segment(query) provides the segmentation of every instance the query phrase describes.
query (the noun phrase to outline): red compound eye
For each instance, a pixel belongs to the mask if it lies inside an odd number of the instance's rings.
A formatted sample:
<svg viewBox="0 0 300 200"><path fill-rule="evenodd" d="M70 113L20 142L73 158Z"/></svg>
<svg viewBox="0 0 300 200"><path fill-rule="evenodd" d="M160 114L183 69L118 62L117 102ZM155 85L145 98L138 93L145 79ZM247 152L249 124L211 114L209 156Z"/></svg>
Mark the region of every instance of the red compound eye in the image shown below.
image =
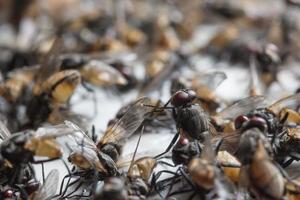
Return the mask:
<svg viewBox="0 0 300 200"><path fill-rule="evenodd" d="M265 132L267 129L267 125L266 120L260 117L255 117L257 116L253 117L252 117L246 125L245 129L246 128L247 129L255 127L259 129L263 132Z"/></svg>
<svg viewBox="0 0 300 200"><path fill-rule="evenodd" d="M176 107L179 106L185 105L188 102L189 98L189 94L187 92L183 91L180 91L176 92L172 99L171 104Z"/></svg>
<svg viewBox="0 0 300 200"><path fill-rule="evenodd" d="M242 115L238 116L235 120L234 125L235 125L235 129L240 129L242 126L244 122L249 121L249 118L248 117L244 115Z"/></svg>
<svg viewBox="0 0 300 200"><path fill-rule="evenodd" d="M13 190L11 189L7 189L7 190L3 192L3 197L6 198L13 198L14 194Z"/></svg>
<svg viewBox="0 0 300 200"><path fill-rule="evenodd" d="M176 107L185 105L186 104L191 102L196 98L196 94L195 91L191 90L179 90L181 91L177 91L173 96L171 102L172 105Z"/></svg>

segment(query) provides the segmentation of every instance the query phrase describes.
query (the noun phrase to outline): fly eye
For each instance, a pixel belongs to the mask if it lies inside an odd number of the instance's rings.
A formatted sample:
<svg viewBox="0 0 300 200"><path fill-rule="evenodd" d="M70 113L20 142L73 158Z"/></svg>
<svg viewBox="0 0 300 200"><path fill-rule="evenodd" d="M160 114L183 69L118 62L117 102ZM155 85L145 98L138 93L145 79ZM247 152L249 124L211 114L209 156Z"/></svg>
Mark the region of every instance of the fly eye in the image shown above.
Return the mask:
<svg viewBox="0 0 300 200"><path fill-rule="evenodd" d="M189 99L189 94L187 92L183 91L179 91L175 93L171 101L171 104L176 107L179 106L186 105L184 104L188 103Z"/></svg>
<svg viewBox="0 0 300 200"><path fill-rule="evenodd" d="M264 118L258 117L252 117L247 123L244 127L246 129L252 128L256 127L257 128L261 131L263 132L267 131L267 125L266 120L262 119Z"/></svg>
<svg viewBox="0 0 300 200"><path fill-rule="evenodd" d="M238 116L235 120L234 125L235 125L235 129L240 129L242 126L244 122L249 121L249 118L248 117L244 115L242 115Z"/></svg>
<svg viewBox="0 0 300 200"><path fill-rule="evenodd" d="M6 190L2 193L4 198L13 198L14 194L14 191L12 189L8 189Z"/></svg>
<svg viewBox="0 0 300 200"><path fill-rule="evenodd" d="M176 107L185 105L186 104L191 102L196 98L196 94L195 91L188 89L190 90L181 90L175 93L172 99L171 104Z"/></svg>

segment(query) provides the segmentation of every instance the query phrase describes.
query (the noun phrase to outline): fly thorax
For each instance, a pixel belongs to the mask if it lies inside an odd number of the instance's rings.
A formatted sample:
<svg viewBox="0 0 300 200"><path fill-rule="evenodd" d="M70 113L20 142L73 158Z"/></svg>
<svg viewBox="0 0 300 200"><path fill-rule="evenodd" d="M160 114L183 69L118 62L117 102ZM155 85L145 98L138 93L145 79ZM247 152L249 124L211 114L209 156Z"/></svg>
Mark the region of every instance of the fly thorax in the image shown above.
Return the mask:
<svg viewBox="0 0 300 200"><path fill-rule="evenodd" d="M208 116L202 108L197 104L193 104L193 105L179 109L177 109L177 118L176 120L177 128L182 128L187 135L191 138L198 139L203 139L203 137L202 133L210 130L210 120Z"/></svg>

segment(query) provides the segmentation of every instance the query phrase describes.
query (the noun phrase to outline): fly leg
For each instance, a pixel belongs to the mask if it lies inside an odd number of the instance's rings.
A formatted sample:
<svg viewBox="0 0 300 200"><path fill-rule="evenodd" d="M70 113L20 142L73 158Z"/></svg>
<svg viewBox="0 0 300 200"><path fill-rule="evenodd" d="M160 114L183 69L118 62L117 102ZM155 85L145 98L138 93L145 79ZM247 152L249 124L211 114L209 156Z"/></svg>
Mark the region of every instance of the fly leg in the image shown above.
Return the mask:
<svg viewBox="0 0 300 200"><path fill-rule="evenodd" d="M158 158L164 155L170 151L171 149L176 143L179 137L179 133L176 133L173 138L172 140L165 151L162 153L154 157L155 158L157 159Z"/></svg>
<svg viewBox="0 0 300 200"><path fill-rule="evenodd" d="M162 194L159 192L161 191L165 189L165 188L169 186L170 185L165 183L169 183L168 182L179 177L179 175L178 173L166 170L161 170L163 171L159 171L156 175L155 172L152 177L151 184L151 188L155 188L154 189L162 198ZM159 178L163 173L174 175L173 177L167 178L163 180L157 182L157 181Z"/></svg>
<svg viewBox="0 0 300 200"><path fill-rule="evenodd" d="M73 194L78 191L78 190L83 184L83 182L79 182L79 183L74 190L64 197L64 198L68 198ZM75 183L75 180L72 184L72 185L79 181L81 179L78 179L78 181L77 179ZM69 187L71 185L70 183Z"/></svg>

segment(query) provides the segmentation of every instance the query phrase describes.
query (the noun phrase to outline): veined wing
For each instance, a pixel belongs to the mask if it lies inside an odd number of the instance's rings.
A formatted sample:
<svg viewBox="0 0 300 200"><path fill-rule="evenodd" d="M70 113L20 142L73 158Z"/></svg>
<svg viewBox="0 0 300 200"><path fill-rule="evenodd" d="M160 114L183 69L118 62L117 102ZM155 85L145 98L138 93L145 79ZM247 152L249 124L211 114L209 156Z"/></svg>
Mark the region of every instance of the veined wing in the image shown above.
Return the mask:
<svg viewBox="0 0 300 200"><path fill-rule="evenodd" d="M205 87L212 91L214 91L227 77L225 73L224 72L216 71L216 72L201 74L196 74L192 81L192 86L196 88L201 87Z"/></svg>
<svg viewBox="0 0 300 200"><path fill-rule="evenodd" d="M69 127L65 124L61 124L52 126L46 127L44 127L38 128L34 135L34 137L47 138L54 138L63 136L67 135L72 134L75 132L72 128Z"/></svg>
<svg viewBox="0 0 300 200"><path fill-rule="evenodd" d="M299 106L300 104L300 93L296 93L298 94L291 95L287 97L281 99L272 104L269 108L271 110L275 113L279 113L283 108L291 108L293 109Z"/></svg>
<svg viewBox="0 0 300 200"><path fill-rule="evenodd" d="M151 103L150 99L146 97L142 97L137 100L132 106L130 106L123 116L113 125L109 127L106 131L104 135L99 142L100 146L107 143L112 142L117 143L122 141L126 139L132 135L140 126L144 120L145 116L149 113L150 113L153 108L145 105L149 105Z"/></svg>
<svg viewBox="0 0 300 200"><path fill-rule="evenodd" d="M220 112L215 116L214 117L217 121L220 120L233 119L240 115L248 113L251 111L256 109L259 108L267 107L267 103L266 100L264 96L251 96L240 100L237 102L226 108Z"/></svg>
<svg viewBox="0 0 300 200"><path fill-rule="evenodd" d="M84 146L85 148L89 148L95 150L93 151L97 151L98 150L96 145L94 141L87 135L86 134L82 129L72 122L70 121L65 121L66 126L67 126L73 130L75 132L68 136L72 137L71 138L75 140L75 141L78 146Z"/></svg>
<svg viewBox="0 0 300 200"><path fill-rule="evenodd" d="M84 131L80 129L77 125L69 121L65 121L65 124L69 127L71 128L76 132L69 136L76 141L76 145L72 145L68 146L71 152L69 159L71 162L79 167L84 168L92 168L96 169L100 171L106 172L105 168L100 161L97 153L98 151L96 144L86 135Z"/></svg>
<svg viewBox="0 0 300 200"><path fill-rule="evenodd" d="M44 183L40 188L35 195L34 194L33 200L45 200L49 199L55 195L56 194L59 178L59 172L57 169L53 169L48 175L46 178Z"/></svg>

